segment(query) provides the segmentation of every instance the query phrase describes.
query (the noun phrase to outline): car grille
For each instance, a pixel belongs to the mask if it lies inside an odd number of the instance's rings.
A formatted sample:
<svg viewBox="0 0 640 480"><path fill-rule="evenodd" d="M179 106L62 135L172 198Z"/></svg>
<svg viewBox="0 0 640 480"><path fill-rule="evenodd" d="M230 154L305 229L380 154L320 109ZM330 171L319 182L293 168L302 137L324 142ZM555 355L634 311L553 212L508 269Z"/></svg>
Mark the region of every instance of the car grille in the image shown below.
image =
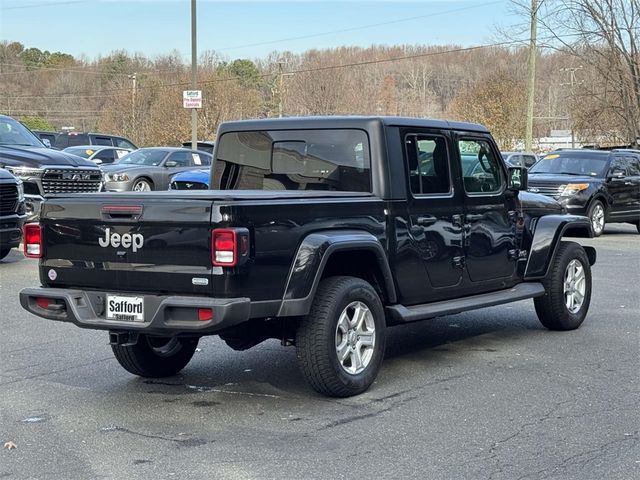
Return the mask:
<svg viewBox="0 0 640 480"><path fill-rule="evenodd" d="M11 214L16 213L18 200L18 192L17 185L13 184L0 184L0 215L7 215Z"/></svg>
<svg viewBox="0 0 640 480"><path fill-rule="evenodd" d="M204 183L198 182L176 181L172 182L172 189L181 190L207 190L208 186Z"/></svg>
<svg viewBox="0 0 640 480"><path fill-rule="evenodd" d="M44 194L69 193L97 192L101 189L102 177L101 172L97 170L67 169L46 169L42 178L42 185Z"/></svg>
<svg viewBox="0 0 640 480"><path fill-rule="evenodd" d="M557 185L559 184L546 185L538 184L529 184L528 191L534 193L538 193L556 198L558 198L564 189L566 184Z"/></svg>

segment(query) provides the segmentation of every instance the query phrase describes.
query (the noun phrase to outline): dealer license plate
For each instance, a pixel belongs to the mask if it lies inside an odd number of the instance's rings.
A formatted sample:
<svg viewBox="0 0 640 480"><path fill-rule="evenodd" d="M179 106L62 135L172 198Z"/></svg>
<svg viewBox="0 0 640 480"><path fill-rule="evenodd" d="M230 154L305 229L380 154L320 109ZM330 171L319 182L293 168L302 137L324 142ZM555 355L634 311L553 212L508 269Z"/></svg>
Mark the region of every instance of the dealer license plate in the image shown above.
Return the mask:
<svg viewBox="0 0 640 480"><path fill-rule="evenodd" d="M106 318L109 320L144 322L144 297L139 297L125 296L107 295L106 300Z"/></svg>

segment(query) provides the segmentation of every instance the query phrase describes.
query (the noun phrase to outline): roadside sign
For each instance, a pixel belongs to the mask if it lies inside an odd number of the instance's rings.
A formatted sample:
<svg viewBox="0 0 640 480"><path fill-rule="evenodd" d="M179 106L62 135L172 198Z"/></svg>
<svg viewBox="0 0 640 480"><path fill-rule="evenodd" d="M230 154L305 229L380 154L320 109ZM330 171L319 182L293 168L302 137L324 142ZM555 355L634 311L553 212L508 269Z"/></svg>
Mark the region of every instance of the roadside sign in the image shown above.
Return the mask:
<svg viewBox="0 0 640 480"><path fill-rule="evenodd" d="M183 107L189 109L197 108L202 108L202 91L198 90L184 90L183 93Z"/></svg>

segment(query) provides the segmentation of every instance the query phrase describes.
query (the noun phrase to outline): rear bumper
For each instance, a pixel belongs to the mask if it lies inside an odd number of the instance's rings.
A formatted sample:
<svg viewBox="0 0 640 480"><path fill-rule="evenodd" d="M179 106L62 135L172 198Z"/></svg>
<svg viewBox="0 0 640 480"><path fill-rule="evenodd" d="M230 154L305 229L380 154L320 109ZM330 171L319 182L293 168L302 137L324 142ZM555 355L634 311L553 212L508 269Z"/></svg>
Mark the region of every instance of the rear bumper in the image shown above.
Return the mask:
<svg viewBox="0 0 640 480"><path fill-rule="evenodd" d="M109 292L98 292L67 289L27 288L20 291L20 302L23 308L34 314L47 319L72 323L82 328L118 331L133 331L164 336L185 335L205 335L214 334L224 329L248 321L252 304L249 298L220 298L150 295L135 295L144 297L144 321L122 321L105 319L105 300ZM198 321L198 309L209 308L213 311L212 319L205 321ZM46 298L56 302L55 309L42 308L37 303L36 298Z"/></svg>

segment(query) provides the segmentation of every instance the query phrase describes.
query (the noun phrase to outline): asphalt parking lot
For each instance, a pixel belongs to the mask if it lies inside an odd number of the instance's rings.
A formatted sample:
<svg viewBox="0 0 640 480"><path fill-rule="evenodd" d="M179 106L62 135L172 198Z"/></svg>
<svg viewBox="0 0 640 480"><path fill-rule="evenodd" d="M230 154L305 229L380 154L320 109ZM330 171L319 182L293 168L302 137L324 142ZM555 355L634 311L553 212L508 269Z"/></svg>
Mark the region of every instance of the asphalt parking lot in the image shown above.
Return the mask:
<svg viewBox="0 0 640 480"><path fill-rule="evenodd" d="M593 270L594 291L590 313L580 330L562 333L546 331L537 321L531 300L390 329L386 358L377 381L367 393L350 399L329 399L312 392L296 368L294 351L272 340L246 352L234 352L217 338L204 338L194 358L181 375L156 381L139 379L125 372L114 359L105 332L88 331L31 316L18 305L18 290L38 284L36 261L24 259L16 249L0 265L0 445L12 441L18 448L0 450L0 479L188 478L315 478L560 479L628 479L640 477L640 412L640 236L631 225L611 225L601 238L584 241L597 247L599 259Z"/></svg>

